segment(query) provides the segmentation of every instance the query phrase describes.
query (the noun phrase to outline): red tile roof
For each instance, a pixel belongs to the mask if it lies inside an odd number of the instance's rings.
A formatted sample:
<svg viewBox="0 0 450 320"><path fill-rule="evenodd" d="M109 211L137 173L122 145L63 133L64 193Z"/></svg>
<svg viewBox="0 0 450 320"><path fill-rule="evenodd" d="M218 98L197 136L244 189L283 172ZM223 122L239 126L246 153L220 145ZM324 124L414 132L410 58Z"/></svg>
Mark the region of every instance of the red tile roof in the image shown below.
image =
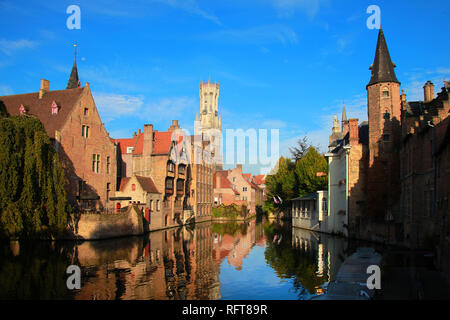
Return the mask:
<svg viewBox="0 0 450 320"><path fill-rule="evenodd" d="M133 152L134 155L141 155L143 154L144 136L144 132L143 134L142 132L137 135L136 140L135 146Z"/></svg>
<svg viewBox="0 0 450 320"><path fill-rule="evenodd" d="M149 193L160 193L157 188L152 179L149 177L136 176L136 178L138 182L141 186L143 190ZM124 191L125 188L128 183L131 179L130 177L123 177L121 180L120 184L119 191Z"/></svg>
<svg viewBox="0 0 450 320"><path fill-rule="evenodd" d="M143 190L149 193L160 193L157 188L152 179L149 177L135 176L142 187Z"/></svg>
<svg viewBox="0 0 450 320"><path fill-rule="evenodd" d="M135 147L135 142L136 144L137 137L133 137L135 138L117 139L112 140L117 144L118 144L120 148L120 152L123 154L126 154L127 152L127 148L130 147Z"/></svg>
<svg viewBox="0 0 450 320"><path fill-rule="evenodd" d="M124 191L124 189L127 183L129 182L130 178L128 177L125 177L121 178L120 184L119 191Z"/></svg>
<svg viewBox="0 0 450 320"><path fill-rule="evenodd" d="M254 176L254 183L257 185L265 184L265 175L256 175L258 176Z"/></svg>
<svg viewBox="0 0 450 320"><path fill-rule="evenodd" d="M154 131L155 135L155 139L153 149L153 154L168 154L170 150L171 144L172 132L168 131L169 132L162 132Z"/></svg>
<svg viewBox="0 0 450 320"><path fill-rule="evenodd" d="M37 116L43 124L49 137L54 138L56 130L61 130L67 120L69 115L75 107L77 102L83 93L84 87L82 88L49 91L45 93L41 99L39 99L39 92L6 96L0 96L0 103L4 104L8 113L12 116L20 115L19 109L22 104L28 110L27 114ZM51 108L53 101L57 104L59 108L57 114L52 115Z"/></svg>
<svg viewBox="0 0 450 320"><path fill-rule="evenodd" d="M228 179L227 177L228 175L228 171L217 171L216 173L215 171L214 182L213 181L214 185L213 187L215 188L217 187L216 185L217 177L219 177L220 181L220 187L223 188L232 188L232 184L231 183Z"/></svg>

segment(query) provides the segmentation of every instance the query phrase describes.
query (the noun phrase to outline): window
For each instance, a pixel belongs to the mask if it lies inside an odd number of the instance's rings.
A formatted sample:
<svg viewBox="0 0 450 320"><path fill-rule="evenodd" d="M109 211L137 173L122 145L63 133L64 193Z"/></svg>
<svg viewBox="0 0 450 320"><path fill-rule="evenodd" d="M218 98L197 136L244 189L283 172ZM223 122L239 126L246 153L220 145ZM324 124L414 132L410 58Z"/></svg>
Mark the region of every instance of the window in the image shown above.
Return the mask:
<svg viewBox="0 0 450 320"><path fill-rule="evenodd" d="M110 156L107 156L107 160L106 167L107 174L111 173L110 172Z"/></svg>
<svg viewBox="0 0 450 320"><path fill-rule="evenodd" d="M150 200L149 207L150 211L153 211L153 200Z"/></svg>
<svg viewBox="0 0 450 320"><path fill-rule="evenodd" d="M132 191L136 191L136 185L134 184L133 183L131 187Z"/></svg>
<svg viewBox="0 0 450 320"><path fill-rule="evenodd" d="M179 174L185 174L185 166L183 165L179 165Z"/></svg>
<svg viewBox="0 0 450 320"><path fill-rule="evenodd" d="M156 211L159 211L160 209L160 200L157 200L156 203Z"/></svg>
<svg viewBox="0 0 450 320"><path fill-rule="evenodd" d="M167 163L167 170L170 172L174 172L175 168L174 163L170 161Z"/></svg>
<svg viewBox="0 0 450 320"><path fill-rule="evenodd" d="M247 191L247 187L243 187L243 192L246 192Z"/></svg>
<svg viewBox="0 0 450 320"><path fill-rule="evenodd" d="M328 209L327 206L327 198L324 197L322 200L322 211L325 213L323 214L327 214Z"/></svg>
<svg viewBox="0 0 450 320"><path fill-rule="evenodd" d="M169 190L173 189L173 179L167 179L166 182L166 189L171 189Z"/></svg>
<svg viewBox="0 0 450 320"><path fill-rule="evenodd" d="M84 108L84 116L88 116L88 108Z"/></svg>
<svg viewBox="0 0 450 320"><path fill-rule="evenodd" d="M86 138L88 138L89 132L89 126L83 125L82 126L82 136Z"/></svg>
<svg viewBox="0 0 450 320"><path fill-rule="evenodd" d="M100 155L98 154L93 154L92 163L92 171L96 173L99 173L100 165Z"/></svg>
<svg viewBox="0 0 450 320"><path fill-rule="evenodd" d="M389 90L386 88L385 87L382 91L382 97L384 98L388 98L389 96Z"/></svg>
<svg viewBox="0 0 450 320"><path fill-rule="evenodd" d="M184 187L184 181L182 180L178 180L177 183L177 191L183 191Z"/></svg>
<svg viewBox="0 0 450 320"><path fill-rule="evenodd" d="M390 118L390 113L386 110L384 114L383 113L383 117L385 120L389 120Z"/></svg>

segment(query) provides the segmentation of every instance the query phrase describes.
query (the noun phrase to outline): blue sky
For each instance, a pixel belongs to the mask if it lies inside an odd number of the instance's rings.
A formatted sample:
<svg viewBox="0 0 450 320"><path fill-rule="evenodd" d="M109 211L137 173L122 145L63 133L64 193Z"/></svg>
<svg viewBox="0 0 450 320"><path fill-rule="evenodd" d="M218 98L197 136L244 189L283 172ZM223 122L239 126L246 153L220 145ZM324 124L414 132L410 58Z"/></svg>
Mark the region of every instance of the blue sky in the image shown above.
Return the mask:
<svg viewBox="0 0 450 320"><path fill-rule="evenodd" d="M209 78L220 83L219 111L222 115L223 129L280 128L280 153L285 155L298 138L306 134L325 151L334 113L340 115L344 100L348 117L367 119L365 87L370 77L369 65L373 62L378 30L369 30L366 25L368 5L376 4L381 8L381 19L391 56L397 66L396 73L409 100L422 99L422 85L428 80L433 80L438 92L444 78L450 79L448 24L449 1L372 1L320 0L270 0L210 1L190 0L118 1L0 1L0 95L38 91L41 77L50 80L50 90L65 89L73 61L73 42L79 43L78 68L82 84L89 82L102 119L113 138L129 137L146 123L153 123L156 130L167 130L173 119L179 119L181 126L192 132L195 114L199 108L199 82ZM70 30L66 28L67 7L74 4L81 8L81 30Z"/></svg>

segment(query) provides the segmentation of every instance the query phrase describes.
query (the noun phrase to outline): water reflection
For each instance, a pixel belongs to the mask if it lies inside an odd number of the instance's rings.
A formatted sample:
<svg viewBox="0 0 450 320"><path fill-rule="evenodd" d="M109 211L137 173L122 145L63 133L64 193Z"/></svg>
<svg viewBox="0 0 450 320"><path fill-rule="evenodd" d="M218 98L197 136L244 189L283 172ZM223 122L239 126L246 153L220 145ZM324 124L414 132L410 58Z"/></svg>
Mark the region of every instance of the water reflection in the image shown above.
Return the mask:
<svg viewBox="0 0 450 320"><path fill-rule="evenodd" d="M79 243L74 242L2 244L0 252L0 299L103 299L155 299L159 300L176 299L187 300L244 299L306 299L315 294L320 294L327 282L333 280L348 251L346 240L293 228L289 225L265 221L261 222L252 221L244 223L202 223L195 226L154 232L145 236ZM82 271L82 286L80 290L69 291L66 287L66 267L72 264L79 265Z"/></svg>

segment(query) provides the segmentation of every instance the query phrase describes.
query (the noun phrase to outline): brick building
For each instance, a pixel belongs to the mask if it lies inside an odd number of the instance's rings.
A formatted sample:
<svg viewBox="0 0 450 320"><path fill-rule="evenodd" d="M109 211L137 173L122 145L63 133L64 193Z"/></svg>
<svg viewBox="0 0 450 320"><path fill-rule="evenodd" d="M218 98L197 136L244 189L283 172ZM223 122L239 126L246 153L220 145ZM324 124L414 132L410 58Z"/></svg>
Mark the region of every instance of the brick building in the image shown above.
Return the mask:
<svg viewBox="0 0 450 320"><path fill-rule="evenodd" d="M106 130L101 120L88 83L84 87L80 87L77 69L75 60L66 90L50 90L50 82L42 78L39 92L6 96L0 97L0 103L3 103L11 116L31 116L38 117L43 124L58 153L65 172L66 184L66 189L68 200L75 209L86 210L101 210L112 205L107 200L116 192L117 180L116 158L117 147Z"/></svg>
<svg viewBox="0 0 450 320"><path fill-rule="evenodd" d="M448 200L449 195L450 167L449 149L450 125L450 101L449 97L450 83L445 82L441 92L435 97L433 84L429 80L424 87L424 101L406 101L406 95L402 94L402 139L400 147L401 167L401 188L402 220L405 243L413 247L435 247L440 248L442 252L437 252L438 256L442 257L441 262L446 264L446 268L450 271L449 256L445 257L444 251L448 253L450 237L449 211Z"/></svg>
<svg viewBox="0 0 450 320"><path fill-rule="evenodd" d="M149 124L145 125L143 132L140 131L130 139L116 139L121 153L118 166L120 167L119 174L123 180L127 175L151 178L157 189L162 195L161 211L162 217L161 225L154 227L163 228L181 225L185 223L191 217L185 215L185 210L187 210L190 203L190 187L192 178L188 154L189 150L188 145L181 132L178 121L174 120L171 127L166 131L159 131L153 130L153 125ZM147 202L145 206L149 207L151 203ZM186 214L191 213L188 210Z"/></svg>
<svg viewBox="0 0 450 320"><path fill-rule="evenodd" d="M191 184L191 190L190 205L195 213L195 222L201 222L211 220L213 201L213 181L215 166L213 159L209 151L209 141L205 141L203 135L195 135L191 137L191 156L190 167L192 179Z"/></svg>
<svg viewBox="0 0 450 320"><path fill-rule="evenodd" d="M246 205L250 212L250 214L256 214L256 210L257 206L261 206L263 202L263 190L256 185L251 174L244 174L242 171L242 165L237 165L237 167L231 170L223 171L216 171L214 178L214 204L217 205L223 204L228 205L234 204L239 205Z"/></svg>
<svg viewBox="0 0 450 320"><path fill-rule="evenodd" d="M424 85L424 101L407 101L405 92L400 93L400 83L397 79L394 70L395 66L390 57L383 31L380 28L374 62L370 67L371 77L367 87L368 126L362 131L356 119L346 120L345 110L343 114L343 127L340 128L336 117L330 140L329 166L330 176L329 185L330 211L334 204L338 206L339 188L344 188L348 192L347 207L349 235L360 238L407 245L413 247L439 248L436 253L441 267L449 269L449 211L448 207L449 155L449 114L450 110L449 93L449 82L445 82L441 92L434 96L434 85L429 81ZM341 165L333 166L331 163L346 158ZM366 138L362 139L361 134L367 134ZM341 177L337 180L332 177Z"/></svg>

